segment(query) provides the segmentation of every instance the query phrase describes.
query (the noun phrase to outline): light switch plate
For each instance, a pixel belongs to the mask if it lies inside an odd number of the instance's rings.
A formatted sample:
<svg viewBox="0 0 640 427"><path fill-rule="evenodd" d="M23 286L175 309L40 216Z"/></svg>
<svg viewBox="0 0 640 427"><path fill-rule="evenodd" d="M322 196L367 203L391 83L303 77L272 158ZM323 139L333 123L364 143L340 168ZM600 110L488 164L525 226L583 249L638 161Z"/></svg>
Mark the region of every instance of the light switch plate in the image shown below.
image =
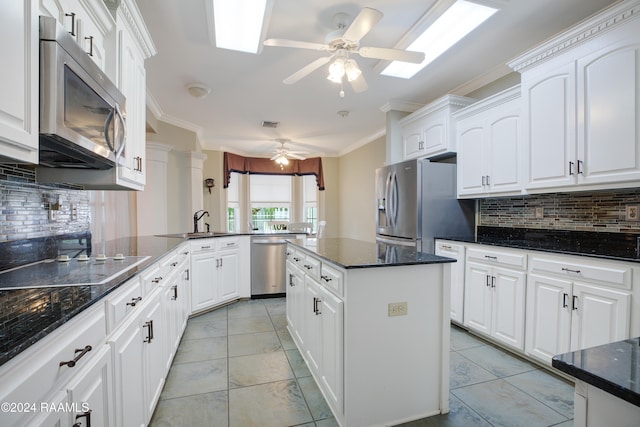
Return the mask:
<svg viewBox="0 0 640 427"><path fill-rule="evenodd" d="M407 315L408 311L407 302L399 302L397 303L389 303L388 306L388 315L389 317L396 316Z"/></svg>

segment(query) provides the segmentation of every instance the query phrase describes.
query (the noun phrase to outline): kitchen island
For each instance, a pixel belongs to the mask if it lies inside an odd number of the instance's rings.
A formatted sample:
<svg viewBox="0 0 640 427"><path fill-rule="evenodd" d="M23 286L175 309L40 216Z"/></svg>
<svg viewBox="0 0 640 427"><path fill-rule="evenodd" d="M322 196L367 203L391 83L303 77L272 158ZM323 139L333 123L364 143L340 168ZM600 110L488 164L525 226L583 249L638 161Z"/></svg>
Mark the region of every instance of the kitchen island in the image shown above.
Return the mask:
<svg viewBox="0 0 640 427"><path fill-rule="evenodd" d="M291 240L287 255L287 312L288 330L308 365L315 380L330 406L338 423L343 426L373 426L392 425L449 412L449 290L446 285L452 259L418 252L411 248L389 247L348 239Z"/></svg>

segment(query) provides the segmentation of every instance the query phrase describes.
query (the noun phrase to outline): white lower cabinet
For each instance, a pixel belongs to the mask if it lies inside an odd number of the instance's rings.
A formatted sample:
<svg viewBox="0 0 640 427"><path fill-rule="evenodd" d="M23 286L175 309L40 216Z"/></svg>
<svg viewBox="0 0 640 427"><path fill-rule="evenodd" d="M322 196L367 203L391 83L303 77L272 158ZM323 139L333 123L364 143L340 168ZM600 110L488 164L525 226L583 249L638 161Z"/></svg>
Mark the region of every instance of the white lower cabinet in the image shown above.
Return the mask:
<svg viewBox="0 0 640 427"><path fill-rule="evenodd" d="M526 255L485 250L477 248L467 250L467 257L465 273L465 284L464 325L473 330L487 335L509 347L522 351L524 347L525 292L526 272L514 269L523 263ZM486 259L486 264L469 260L477 257ZM514 268L507 268L496 265L502 262Z"/></svg>
<svg viewBox="0 0 640 427"><path fill-rule="evenodd" d="M549 364L554 355L629 338L631 312L631 268L618 264L593 261L587 263L574 257L546 256L531 257L527 298L527 313L526 326L527 334L525 350L528 355Z"/></svg>
<svg viewBox="0 0 640 427"><path fill-rule="evenodd" d="M288 260L287 265L286 308L287 320L290 330L296 340L302 345L304 345L304 335L303 331L304 325L304 301L305 295L304 272L297 268L292 262Z"/></svg>
<svg viewBox="0 0 640 427"><path fill-rule="evenodd" d="M464 292L465 258L465 246L461 244L448 241L436 241L435 254L441 256L456 259L457 262L450 264L450 278L449 276L451 308L450 315L452 322L462 325L464 320Z"/></svg>

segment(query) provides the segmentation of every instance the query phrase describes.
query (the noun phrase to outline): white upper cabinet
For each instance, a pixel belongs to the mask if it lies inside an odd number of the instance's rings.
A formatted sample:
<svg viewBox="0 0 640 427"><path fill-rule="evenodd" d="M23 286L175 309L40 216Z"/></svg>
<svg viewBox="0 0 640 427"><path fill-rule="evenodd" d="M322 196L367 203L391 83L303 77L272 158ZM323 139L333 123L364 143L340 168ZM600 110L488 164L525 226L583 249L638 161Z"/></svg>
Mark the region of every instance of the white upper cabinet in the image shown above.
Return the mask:
<svg viewBox="0 0 640 427"><path fill-rule="evenodd" d="M520 116L521 108L520 87L516 86L454 113L458 151L457 157L458 189L458 197L473 197L495 195L520 194L522 189L521 172L522 155L521 138L522 133Z"/></svg>
<svg viewBox="0 0 640 427"><path fill-rule="evenodd" d="M620 188L635 186L640 178L640 132L636 126L640 113L640 1L626 1L619 3L514 60L508 65L522 73L523 117L526 165L525 185L528 192L539 192L550 189L568 191L576 190Z"/></svg>
<svg viewBox="0 0 640 427"><path fill-rule="evenodd" d="M451 117L452 113L473 103L475 99L451 95L447 95L416 111L400 121L403 149L403 159L430 157L456 152L455 130L453 126Z"/></svg>
<svg viewBox="0 0 640 427"><path fill-rule="evenodd" d="M25 1L3 1L0 5L0 35L5 42L2 49L3 55L3 63L0 81L0 156L0 162L38 163L39 127L38 104L39 99L38 68L38 24L37 1L31 0Z"/></svg>

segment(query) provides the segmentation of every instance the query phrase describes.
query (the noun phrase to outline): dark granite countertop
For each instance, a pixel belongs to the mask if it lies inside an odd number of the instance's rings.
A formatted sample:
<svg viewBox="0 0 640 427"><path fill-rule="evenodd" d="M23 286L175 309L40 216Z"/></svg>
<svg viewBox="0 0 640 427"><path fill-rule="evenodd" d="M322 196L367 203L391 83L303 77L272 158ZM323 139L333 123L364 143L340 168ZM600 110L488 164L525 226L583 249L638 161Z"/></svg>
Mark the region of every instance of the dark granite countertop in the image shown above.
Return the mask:
<svg viewBox="0 0 640 427"><path fill-rule="evenodd" d="M131 256L143 256L148 258L138 264L101 284L91 285L44 287L0 291L0 366L56 329L84 310L95 304L108 294L182 243L183 240L149 236L125 238L99 243L93 243L86 252L90 254L105 254L111 257L119 253ZM33 245L28 245L25 240L26 253L38 252ZM42 278L39 274L35 279L40 286ZM56 257L57 253L48 254Z"/></svg>
<svg viewBox="0 0 640 427"><path fill-rule="evenodd" d="M640 337L625 340L577 351L567 353L555 356L552 360L552 366L574 377L635 405L640 407Z"/></svg>
<svg viewBox="0 0 640 427"><path fill-rule="evenodd" d="M359 268L382 267L423 264L448 263L456 260L427 253L417 252L414 248L379 244L344 238L320 238L322 239L290 240L291 243L324 259L347 269Z"/></svg>
<svg viewBox="0 0 640 427"><path fill-rule="evenodd" d="M640 235L629 233L596 232L521 228L493 227L478 226L476 239L462 238L455 236L438 236L439 239L498 246L520 249L533 250L570 255L575 255L631 262L640 262Z"/></svg>

